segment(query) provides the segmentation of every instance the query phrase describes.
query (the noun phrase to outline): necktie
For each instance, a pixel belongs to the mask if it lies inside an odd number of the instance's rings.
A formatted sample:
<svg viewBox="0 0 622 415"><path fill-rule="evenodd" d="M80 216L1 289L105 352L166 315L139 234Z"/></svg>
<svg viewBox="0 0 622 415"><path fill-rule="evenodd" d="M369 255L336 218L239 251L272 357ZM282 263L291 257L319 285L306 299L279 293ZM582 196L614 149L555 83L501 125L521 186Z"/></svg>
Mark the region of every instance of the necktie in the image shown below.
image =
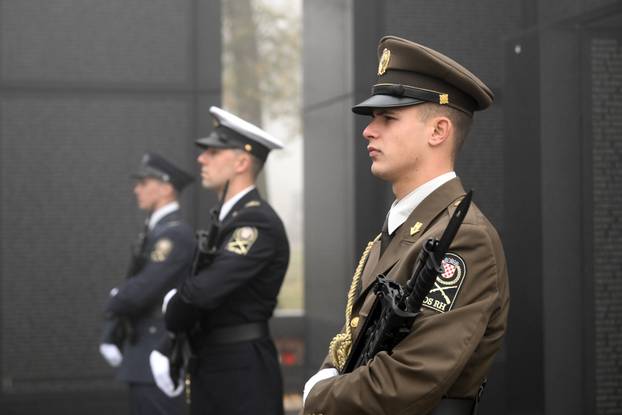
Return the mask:
<svg viewBox="0 0 622 415"><path fill-rule="evenodd" d="M382 256L386 248L389 244L392 238L388 231L388 215L387 215L382 228L380 241L381 243L381 248L380 255Z"/></svg>

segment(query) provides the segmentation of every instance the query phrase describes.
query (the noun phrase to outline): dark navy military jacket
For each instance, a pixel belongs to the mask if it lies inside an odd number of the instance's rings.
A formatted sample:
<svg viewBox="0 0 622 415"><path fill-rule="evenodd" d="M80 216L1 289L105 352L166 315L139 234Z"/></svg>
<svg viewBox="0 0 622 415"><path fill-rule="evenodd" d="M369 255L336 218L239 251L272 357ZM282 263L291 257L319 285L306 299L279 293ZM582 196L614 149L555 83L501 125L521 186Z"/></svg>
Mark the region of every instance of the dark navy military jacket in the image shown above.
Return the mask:
<svg viewBox="0 0 622 415"><path fill-rule="evenodd" d="M134 341L126 341L123 350L123 360L118 373L119 379L126 382L154 383L149 363L149 355L155 348L165 331L161 307L164 295L170 290L178 286L183 279L189 274L195 246L194 234L192 228L181 220L178 210L162 217L147 235L142 254L144 258L144 265L138 273L126 279L115 296L111 297L106 306L106 312L115 316L129 317L134 330Z"/></svg>
<svg viewBox="0 0 622 415"><path fill-rule="evenodd" d="M198 357L198 372L192 377L192 413L261 414L282 414L282 381L276 349L270 337L229 344L205 345L205 341L214 330L251 323L266 323L272 315L277 302L277 297L287 269L289 260L289 245L283 223L269 204L260 197L258 191L254 189L241 198L224 218L217 242L218 250L211 264L194 276L187 279L169 305L166 316L167 328L175 333L185 331L198 323L199 329L192 334L191 339Z"/></svg>

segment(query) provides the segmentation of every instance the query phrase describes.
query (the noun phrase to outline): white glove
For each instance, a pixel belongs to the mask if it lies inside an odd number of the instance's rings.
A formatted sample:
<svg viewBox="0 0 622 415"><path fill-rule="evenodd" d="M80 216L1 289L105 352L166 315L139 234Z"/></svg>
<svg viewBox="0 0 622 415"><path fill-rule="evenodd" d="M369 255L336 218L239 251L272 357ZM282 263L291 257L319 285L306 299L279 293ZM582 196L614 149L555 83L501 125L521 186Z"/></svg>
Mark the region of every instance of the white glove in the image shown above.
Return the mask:
<svg viewBox="0 0 622 415"><path fill-rule="evenodd" d="M169 397L178 397L183 391L184 385L180 376L177 388L175 388L170 375L170 368L169 359L158 351L155 350L150 353L149 359L152 373L155 381L159 389Z"/></svg>
<svg viewBox="0 0 622 415"><path fill-rule="evenodd" d="M338 371L334 368L326 368L319 371L308 380L305 384L303 394L303 405L306 400L308 395L314 386L319 382L330 378L338 375Z"/></svg>
<svg viewBox="0 0 622 415"><path fill-rule="evenodd" d="M177 293L177 289L173 288L175 289L171 289L165 296L163 300L162 307L162 313L165 314L166 312L167 306L173 296Z"/></svg>
<svg viewBox="0 0 622 415"><path fill-rule="evenodd" d="M122 354L117 346L113 344L106 343L101 343L99 348L100 353L110 366L117 367L121 364L122 360Z"/></svg>

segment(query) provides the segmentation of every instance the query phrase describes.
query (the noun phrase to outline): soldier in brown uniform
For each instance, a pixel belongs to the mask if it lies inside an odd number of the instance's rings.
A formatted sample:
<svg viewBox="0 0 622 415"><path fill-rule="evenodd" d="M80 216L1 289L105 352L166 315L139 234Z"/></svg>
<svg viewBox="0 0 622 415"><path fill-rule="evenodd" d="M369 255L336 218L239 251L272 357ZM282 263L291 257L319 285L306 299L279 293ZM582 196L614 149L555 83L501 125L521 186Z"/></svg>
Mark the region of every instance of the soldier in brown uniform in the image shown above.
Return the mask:
<svg viewBox="0 0 622 415"><path fill-rule="evenodd" d="M375 297L371 287L377 275L383 273L403 285L409 278L423 243L430 237L440 238L465 190L453 170L456 156L472 122L473 112L487 108L493 102L493 94L485 84L465 68L447 57L427 47L397 37L387 36L380 40L378 78L370 98L352 108L355 113L371 116L371 121L363 132L372 163L371 170L374 175L391 183L396 199L388 213L382 233L370 243L361 258L350 289L344 329L331 342L328 355L321 368L305 385L304 414L336 414L447 415L476 413L481 389L506 329L509 300L508 280L504 252L497 232L475 204L471 205L462 225L442 262L443 270L424 302L421 315L415 322L409 335L389 354L381 352L365 365L347 374L340 374L353 342L358 335Z"/></svg>

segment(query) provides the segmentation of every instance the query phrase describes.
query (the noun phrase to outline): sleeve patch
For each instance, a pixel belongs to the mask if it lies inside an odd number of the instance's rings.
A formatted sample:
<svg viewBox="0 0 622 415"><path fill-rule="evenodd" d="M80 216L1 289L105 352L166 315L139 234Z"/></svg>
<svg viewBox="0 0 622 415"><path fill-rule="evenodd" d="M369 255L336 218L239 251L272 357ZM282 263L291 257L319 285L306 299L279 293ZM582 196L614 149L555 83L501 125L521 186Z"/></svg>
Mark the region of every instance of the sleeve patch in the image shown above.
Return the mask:
<svg viewBox="0 0 622 415"><path fill-rule="evenodd" d="M226 250L233 253L240 255L246 255L250 250L252 246L256 240L258 236L258 232L257 228L253 227L242 227L236 229L233 233L230 239L226 245Z"/></svg>
<svg viewBox="0 0 622 415"><path fill-rule="evenodd" d="M173 243L170 239L162 238L157 241L152 252L151 253L150 257L153 262L162 262L166 260L171 252L173 248Z"/></svg>
<svg viewBox="0 0 622 415"><path fill-rule="evenodd" d="M430 292L423 302L423 306L438 312L443 313L451 310L454 304L460 289L467 273L466 265L463 259L459 256L453 253L447 253L441 263L442 272L437 278Z"/></svg>

